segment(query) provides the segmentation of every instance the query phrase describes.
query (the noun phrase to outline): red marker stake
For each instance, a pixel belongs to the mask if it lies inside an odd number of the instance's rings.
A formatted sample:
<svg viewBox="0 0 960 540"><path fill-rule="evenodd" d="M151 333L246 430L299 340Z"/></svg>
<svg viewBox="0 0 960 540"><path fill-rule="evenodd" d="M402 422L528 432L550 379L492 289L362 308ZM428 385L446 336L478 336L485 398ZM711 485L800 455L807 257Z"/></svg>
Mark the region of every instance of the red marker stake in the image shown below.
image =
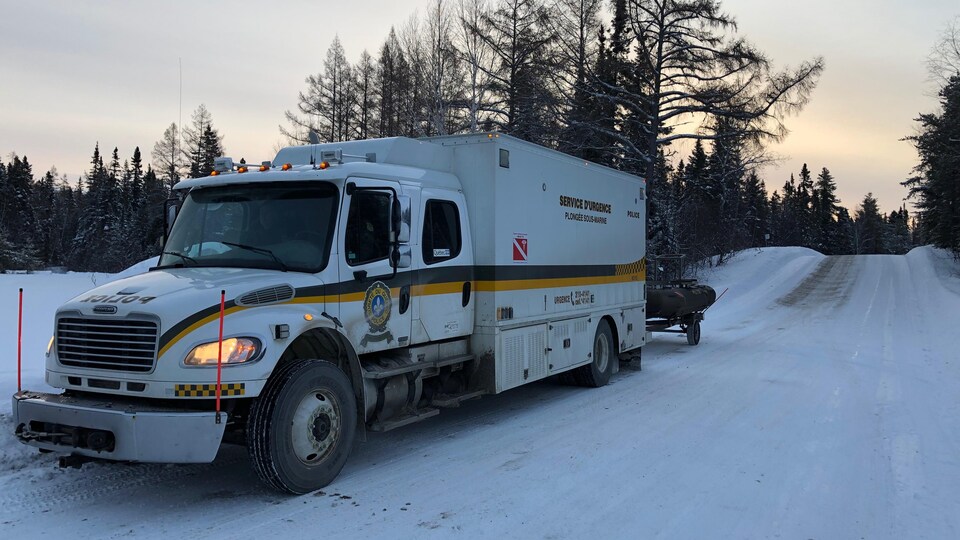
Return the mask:
<svg viewBox="0 0 960 540"><path fill-rule="evenodd" d="M22 385L21 381L22 377L22 321L23 299L23 289L20 287L19 292L18 326L17 353L17 363L18 370L17 374L18 390L19 394L22 390Z"/></svg>
<svg viewBox="0 0 960 540"><path fill-rule="evenodd" d="M222 351L224 318L225 298L225 290L221 290L221 297L219 319L218 355L217 366L216 399L216 423L220 424L220 414L221 410L220 406L221 390Z"/></svg>

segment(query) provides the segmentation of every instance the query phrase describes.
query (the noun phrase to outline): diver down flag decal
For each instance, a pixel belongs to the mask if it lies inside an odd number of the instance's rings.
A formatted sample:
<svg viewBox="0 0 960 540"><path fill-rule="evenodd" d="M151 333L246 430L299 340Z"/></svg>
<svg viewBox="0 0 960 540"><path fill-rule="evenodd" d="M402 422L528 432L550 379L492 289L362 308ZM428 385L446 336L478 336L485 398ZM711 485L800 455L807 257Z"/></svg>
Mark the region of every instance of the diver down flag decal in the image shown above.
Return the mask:
<svg viewBox="0 0 960 540"><path fill-rule="evenodd" d="M513 262L526 262L528 257L528 239L524 236L516 235L513 240Z"/></svg>

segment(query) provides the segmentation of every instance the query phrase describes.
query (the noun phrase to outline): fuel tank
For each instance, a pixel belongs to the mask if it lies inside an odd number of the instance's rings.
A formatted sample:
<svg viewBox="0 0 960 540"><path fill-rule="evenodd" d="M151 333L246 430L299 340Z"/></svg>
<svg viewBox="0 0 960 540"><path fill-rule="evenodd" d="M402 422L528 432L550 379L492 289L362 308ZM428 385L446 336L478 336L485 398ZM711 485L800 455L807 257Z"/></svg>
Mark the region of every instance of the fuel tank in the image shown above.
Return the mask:
<svg viewBox="0 0 960 540"><path fill-rule="evenodd" d="M686 285L682 286L666 286L647 290L647 300L646 313L647 319L672 319L702 311L713 304L716 300L716 293L713 288L705 285Z"/></svg>

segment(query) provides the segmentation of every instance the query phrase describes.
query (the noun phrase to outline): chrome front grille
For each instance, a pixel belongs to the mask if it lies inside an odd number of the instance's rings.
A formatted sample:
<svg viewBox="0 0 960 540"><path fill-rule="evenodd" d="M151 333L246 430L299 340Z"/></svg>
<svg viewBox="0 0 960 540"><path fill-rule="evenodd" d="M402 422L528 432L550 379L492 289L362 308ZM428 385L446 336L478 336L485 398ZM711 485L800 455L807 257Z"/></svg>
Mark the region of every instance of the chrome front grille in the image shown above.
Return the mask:
<svg viewBox="0 0 960 540"><path fill-rule="evenodd" d="M57 321L56 336L56 348L59 362L66 366L124 371L147 372L152 370L156 356L158 329L157 323L152 321L124 319L103 319L68 317L62 317Z"/></svg>

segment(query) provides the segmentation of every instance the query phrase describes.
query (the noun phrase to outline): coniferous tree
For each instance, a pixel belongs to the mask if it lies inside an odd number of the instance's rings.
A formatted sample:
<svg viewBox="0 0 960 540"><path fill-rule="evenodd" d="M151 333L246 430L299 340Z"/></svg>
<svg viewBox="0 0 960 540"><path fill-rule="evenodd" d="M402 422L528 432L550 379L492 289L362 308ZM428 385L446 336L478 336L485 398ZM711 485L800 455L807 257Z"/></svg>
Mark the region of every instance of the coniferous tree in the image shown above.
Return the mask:
<svg viewBox="0 0 960 540"><path fill-rule="evenodd" d="M37 232L35 214L31 202L33 195L33 184L32 167L26 156L22 158L14 154L9 164L4 167L0 162L0 196L3 200L0 207L0 270L13 269L35 269L41 264L37 257L35 245L35 236Z"/></svg>
<svg viewBox="0 0 960 540"><path fill-rule="evenodd" d="M491 50L495 60L489 73L494 99L490 105L491 114L489 118L491 125L514 136L549 146L556 138L557 127L553 121L556 108L556 94L550 80L555 61L552 48L556 37L548 23L548 12L541 0L502 0L493 11L485 15L478 33Z"/></svg>
<svg viewBox="0 0 960 540"><path fill-rule="evenodd" d="M30 204L34 211L36 229L34 233L34 239L36 247L36 256L44 264L59 264L59 248L56 235L57 225L63 218L56 213L57 200L56 185L58 179L56 169L52 168L34 185Z"/></svg>
<svg viewBox="0 0 960 540"><path fill-rule="evenodd" d="M924 241L949 250L960 257L960 167L960 72L951 77L939 93L941 112L921 115L917 120L920 124L919 134L907 138L916 148L921 160L914 170L916 175L903 183L910 188L909 197L916 199L917 213L921 237Z"/></svg>
<svg viewBox="0 0 960 540"><path fill-rule="evenodd" d="M757 247L766 245L766 236L769 231L769 220L770 210L764 183L755 171L751 171L747 176L743 186L742 197L742 219L744 230L744 239L742 247Z"/></svg>
<svg viewBox="0 0 960 540"><path fill-rule="evenodd" d="M213 170L214 159L223 153L222 135L213 127L211 114L206 108L202 103L192 114L191 126L183 131L189 163L189 177L194 178L208 176Z"/></svg>
<svg viewBox="0 0 960 540"><path fill-rule="evenodd" d="M598 121L593 95L597 92L593 84L594 70L597 63L597 50L603 41L598 38L601 28L599 18L601 7L601 0L558 0L553 8L554 16L551 20L553 31L556 36L558 68L555 74L561 88L567 89L561 96L561 121L563 125L558 142L560 151L585 158L586 145L592 145L593 123Z"/></svg>
<svg viewBox="0 0 960 540"><path fill-rule="evenodd" d="M708 169L702 203L709 219L716 225L709 229L709 238L705 238L711 254L718 255L718 264L722 264L726 256L744 245L741 208L742 186L748 171L743 154L744 148L741 136L742 131L733 120L718 117L713 128L714 135L712 152L708 159Z"/></svg>
<svg viewBox="0 0 960 540"><path fill-rule="evenodd" d="M801 168L796 188L795 210L799 229L798 233L800 237L800 241L799 245L816 249L816 238L813 208L813 196L814 186L811 173L805 162Z"/></svg>
<svg viewBox="0 0 960 540"><path fill-rule="evenodd" d="M410 99L411 89L414 85L410 68L395 30L391 28L387 38L381 48L377 62L375 77L375 92L379 104L378 127L378 135L382 137L393 137L407 134L410 130L405 113L405 101Z"/></svg>
<svg viewBox="0 0 960 540"><path fill-rule="evenodd" d="M881 254L886 252L886 239L885 234L886 230L884 217L880 213L877 199L873 197L872 193L868 193L856 211L854 224L855 246L855 254Z"/></svg>

